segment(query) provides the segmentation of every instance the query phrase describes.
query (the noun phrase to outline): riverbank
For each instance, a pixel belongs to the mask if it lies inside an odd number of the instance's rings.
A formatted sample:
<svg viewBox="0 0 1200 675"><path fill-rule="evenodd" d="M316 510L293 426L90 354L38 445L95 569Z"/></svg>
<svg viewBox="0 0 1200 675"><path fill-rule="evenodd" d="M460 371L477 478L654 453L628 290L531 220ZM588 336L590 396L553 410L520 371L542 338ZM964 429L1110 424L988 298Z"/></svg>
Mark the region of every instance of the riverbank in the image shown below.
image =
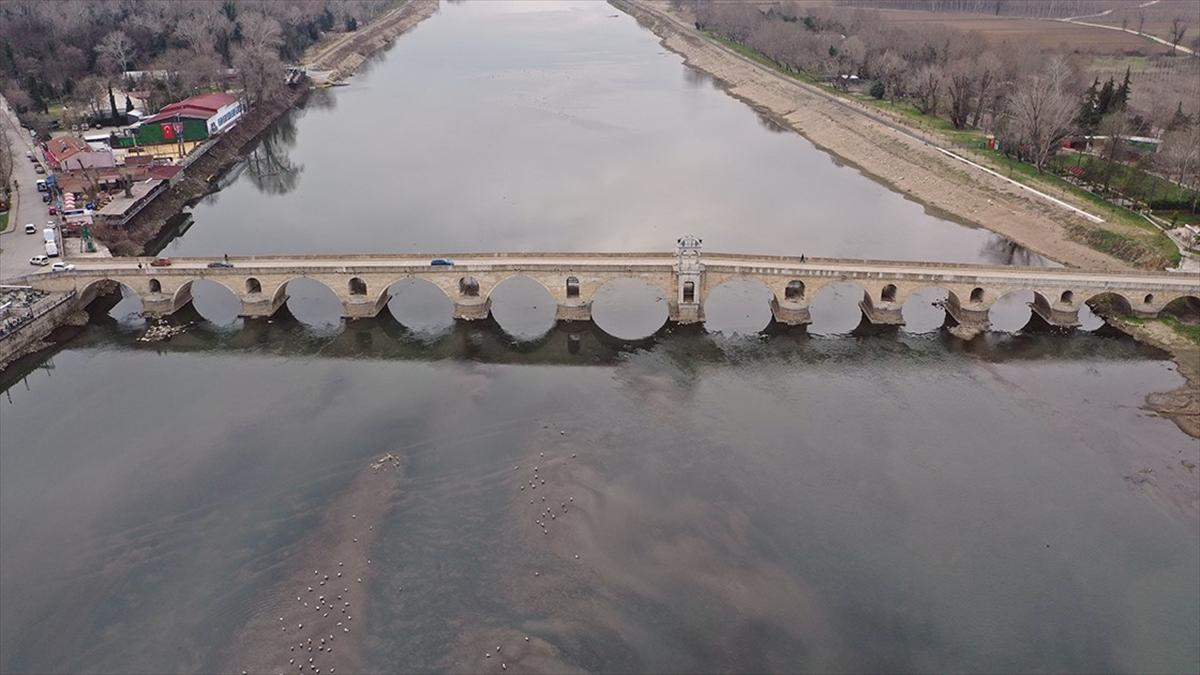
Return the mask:
<svg viewBox="0 0 1200 675"><path fill-rule="evenodd" d="M1117 317L1105 317L1110 324L1139 341L1159 348L1171 354L1180 374L1185 380L1184 384L1172 391L1150 394L1146 401L1147 407L1156 413L1173 421L1184 433L1200 439L1200 344L1181 334L1162 320L1140 320Z"/></svg>
<svg viewBox="0 0 1200 675"><path fill-rule="evenodd" d="M147 245L157 240L172 218L179 213L190 203L209 193L213 181L237 164L259 138L273 123L303 100L310 88L304 86L287 87L273 100L263 102L244 116L238 124L218 139L205 155L193 162L175 183L121 228L96 228L95 235L117 255L142 255L155 253L147 250ZM347 77L372 54L387 48L397 36L411 29L437 12L438 0L409 0L353 33L338 34L313 46L303 61L315 66L328 67L334 72L334 80Z"/></svg>
<svg viewBox="0 0 1200 675"><path fill-rule="evenodd" d="M338 34L327 42L323 41L309 49L302 60L307 69L330 71L328 78L333 83L351 75L369 56L390 47L395 38L413 28L419 23L435 14L439 6L439 0L409 0L377 18L364 27L354 32Z"/></svg>
<svg viewBox="0 0 1200 675"><path fill-rule="evenodd" d="M1131 269L1131 263L1089 246L1086 233L1100 231L1089 219L1043 198L1003 178L972 167L866 111L853 102L839 100L813 86L784 75L702 35L692 27L687 18L667 3L649 0L610 0L611 4L628 13L661 38L663 46L683 56L686 64L715 78L732 95L787 128L799 132L818 147L934 211L993 231L1045 256L1072 266L1109 270ZM1102 229L1120 231L1125 225L1109 221Z"/></svg>

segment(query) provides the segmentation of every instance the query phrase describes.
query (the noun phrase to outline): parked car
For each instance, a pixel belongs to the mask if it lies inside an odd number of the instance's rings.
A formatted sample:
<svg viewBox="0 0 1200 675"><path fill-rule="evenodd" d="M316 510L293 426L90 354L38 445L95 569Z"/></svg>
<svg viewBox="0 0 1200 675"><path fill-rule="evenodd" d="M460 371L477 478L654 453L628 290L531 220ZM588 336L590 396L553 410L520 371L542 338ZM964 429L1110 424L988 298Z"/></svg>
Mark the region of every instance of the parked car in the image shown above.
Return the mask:
<svg viewBox="0 0 1200 675"><path fill-rule="evenodd" d="M44 243L47 257L56 257L60 254L56 243L48 241Z"/></svg>
<svg viewBox="0 0 1200 675"><path fill-rule="evenodd" d="M56 216L57 214L57 209L55 206L51 205L48 209L48 215L52 216Z"/></svg>
<svg viewBox="0 0 1200 675"><path fill-rule="evenodd" d="M44 255L37 255L30 258L30 264L37 266L45 266L50 264L48 257Z"/></svg>
<svg viewBox="0 0 1200 675"><path fill-rule="evenodd" d="M48 220L47 223L47 228L49 228L53 229L57 227L57 221L53 220Z"/></svg>
<svg viewBox="0 0 1200 675"><path fill-rule="evenodd" d="M164 267L171 266L172 262L170 258L161 258L156 258L149 264L153 267Z"/></svg>
<svg viewBox="0 0 1200 675"><path fill-rule="evenodd" d="M36 164L35 167L35 173L39 174L43 174L46 172L45 171L41 164Z"/></svg>
<svg viewBox="0 0 1200 675"><path fill-rule="evenodd" d="M228 262L222 261L216 261L208 263L207 267L215 269L222 268L232 268L235 266L233 264Z"/></svg>
<svg viewBox="0 0 1200 675"><path fill-rule="evenodd" d="M34 234L37 232L37 228L34 224L30 223L25 225L24 230L26 234Z"/></svg>
<svg viewBox="0 0 1200 675"><path fill-rule="evenodd" d="M431 261L430 266L453 266L454 262L450 259L446 258L436 258Z"/></svg>
<svg viewBox="0 0 1200 675"><path fill-rule="evenodd" d="M52 266L52 272L69 272L73 271L77 268L74 264L58 262L54 262Z"/></svg>

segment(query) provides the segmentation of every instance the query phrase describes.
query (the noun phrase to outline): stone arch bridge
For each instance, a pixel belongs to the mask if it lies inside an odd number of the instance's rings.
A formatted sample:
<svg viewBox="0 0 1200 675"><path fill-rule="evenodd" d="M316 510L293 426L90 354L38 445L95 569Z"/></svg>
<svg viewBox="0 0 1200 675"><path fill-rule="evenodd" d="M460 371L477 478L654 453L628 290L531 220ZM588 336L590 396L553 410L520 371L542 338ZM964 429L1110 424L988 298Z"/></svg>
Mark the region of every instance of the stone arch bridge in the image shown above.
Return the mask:
<svg viewBox="0 0 1200 675"><path fill-rule="evenodd" d="M944 307L951 330L966 339L988 328L988 308L999 298L1012 291L1033 291L1032 312L1052 327L1076 327L1080 306L1103 297L1131 315L1151 318L1180 297L1200 304L1200 278L1194 275L1148 272L1101 272L1067 269L795 257L701 252L699 240L685 236L671 253L501 253L230 257L231 267L208 267L212 259L178 258L168 267L149 267L150 258L117 258L78 261L74 272L27 274L20 282L48 291L76 291L81 305L90 303L110 281L123 284L140 296L145 316L167 316L190 304L192 283L202 279L222 284L241 300L241 315L249 318L270 317L286 303L288 283L301 277L326 284L341 301L346 319L374 317L387 305L393 283L414 278L430 281L452 300L456 319L479 320L490 315L491 291L510 277L523 276L539 282L556 301L559 321L590 321L592 300L603 285L617 279L638 279L658 288L668 301L670 320L684 324L702 321L704 301L710 291L731 279L755 280L770 290L773 319L788 326L809 324L809 301L826 285L851 282L864 291L859 305L866 320L877 325L903 325L901 309L907 296L921 288L939 288L948 292ZM431 265L432 258L449 258L453 265Z"/></svg>

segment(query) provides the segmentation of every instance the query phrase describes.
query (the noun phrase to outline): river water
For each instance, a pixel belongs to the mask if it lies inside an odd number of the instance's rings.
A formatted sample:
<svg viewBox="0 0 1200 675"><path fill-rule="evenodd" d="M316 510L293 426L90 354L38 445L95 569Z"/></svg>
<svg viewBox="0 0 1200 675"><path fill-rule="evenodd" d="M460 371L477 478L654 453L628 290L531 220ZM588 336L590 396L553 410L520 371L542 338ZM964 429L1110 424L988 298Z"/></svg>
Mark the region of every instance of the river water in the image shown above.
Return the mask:
<svg viewBox="0 0 1200 675"><path fill-rule="evenodd" d="M731 285L711 294L707 329L659 329L666 309L642 288L616 288L596 303L597 326L560 327L538 289L515 279L495 291L494 322L454 324L445 298L427 286L397 287L386 316L342 327L333 295L316 285L291 289L290 315L243 325L229 297L198 287L194 329L166 344L140 344L136 302L124 300L54 355L8 373L0 406L0 670L7 672L212 672L240 668L238 646L297 561L323 545L312 537L370 460L391 452L405 461L398 497L377 522L358 645L364 671L579 671L1194 671L1200 668L1200 545L1196 441L1140 408L1145 394L1177 387L1181 379L1160 353L1100 332L1063 336L999 332L965 345L939 331L931 296L910 300L903 332L875 337L846 335L859 320L853 287L817 296L811 334L758 334L770 316L761 288ZM194 209L195 224L165 250L180 255L389 250L662 250L687 231L715 250L1046 264L995 235L938 218L769 123L695 73L628 17L601 3L447 3L346 87L317 95L272 130L251 160ZM1029 312L1015 296L992 314L1000 328L1020 329Z"/></svg>

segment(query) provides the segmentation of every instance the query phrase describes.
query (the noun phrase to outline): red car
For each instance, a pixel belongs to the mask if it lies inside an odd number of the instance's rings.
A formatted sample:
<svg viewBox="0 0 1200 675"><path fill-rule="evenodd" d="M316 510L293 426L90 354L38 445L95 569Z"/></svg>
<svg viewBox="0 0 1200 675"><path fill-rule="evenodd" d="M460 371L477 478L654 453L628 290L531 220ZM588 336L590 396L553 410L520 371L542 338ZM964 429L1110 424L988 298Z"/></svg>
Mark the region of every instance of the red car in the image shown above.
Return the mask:
<svg viewBox="0 0 1200 675"><path fill-rule="evenodd" d="M173 263L170 258L164 258L160 257L153 260L150 264L153 267L164 267L169 266Z"/></svg>
<svg viewBox="0 0 1200 675"><path fill-rule="evenodd" d="M54 206L50 206L48 210L48 215L53 216L57 215L57 208Z"/></svg>

